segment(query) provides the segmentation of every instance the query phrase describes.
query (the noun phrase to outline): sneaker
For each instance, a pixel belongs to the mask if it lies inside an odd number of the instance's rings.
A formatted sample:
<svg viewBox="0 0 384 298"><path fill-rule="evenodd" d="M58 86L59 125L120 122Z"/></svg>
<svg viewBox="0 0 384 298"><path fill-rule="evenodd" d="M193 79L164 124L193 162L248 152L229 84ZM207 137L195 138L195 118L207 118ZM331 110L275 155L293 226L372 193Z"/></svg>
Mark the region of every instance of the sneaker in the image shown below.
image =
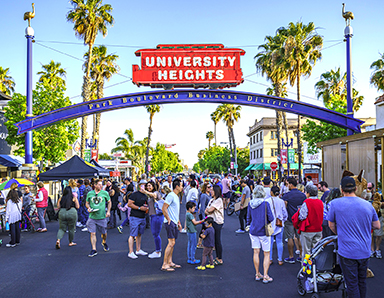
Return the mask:
<svg viewBox="0 0 384 298"><path fill-rule="evenodd" d="M80 231L84 232L87 232L88 231L87 227L84 228Z"/></svg>
<svg viewBox="0 0 384 298"><path fill-rule="evenodd" d="M375 252L376 258L381 259L382 257L381 252L382 251L378 250Z"/></svg>
<svg viewBox="0 0 384 298"><path fill-rule="evenodd" d="M7 245L6 243L6 247L13 247L11 248L16 247L16 244L12 244L8 243Z"/></svg>
<svg viewBox="0 0 384 298"><path fill-rule="evenodd" d="M187 233L186 229L183 229L179 232L182 233Z"/></svg>
<svg viewBox="0 0 384 298"><path fill-rule="evenodd" d="M102 245L105 252L108 252L109 250L109 248L106 242L104 244L102 241Z"/></svg>
<svg viewBox="0 0 384 298"><path fill-rule="evenodd" d="M300 258L299 256L296 260L297 262L301 262L302 260L301 256Z"/></svg>
<svg viewBox="0 0 384 298"><path fill-rule="evenodd" d="M207 266L206 264L206 268L213 269L216 267L213 265L208 264Z"/></svg>
<svg viewBox="0 0 384 298"><path fill-rule="evenodd" d="M119 233L122 234L123 232L123 227L121 225L117 227Z"/></svg>
<svg viewBox="0 0 384 298"><path fill-rule="evenodd" d="M202 261L195 259L197 260L191 261L190 260L190 264L198 264ZM207 265L207 267L208 267L208 266Z"/></svg>
<svg viewBox="0 0 384 298"><path fill-rule="evenodd" d="M189 264L192 264L190 260L187 260L188 265Z"/></svg>
<svg viewBox="0 0 384 298"><path fill-rule="evenodd" d="M241 229L239 229L234 232L236 233L245 233L245 231Z"/></svg>
<svg viewBox="0 0 384 298"><path fill-rule="evenodd" d="M91 257L93 257L97 255L97 251L95 250L91 250L91 251L88 256Z"/></svg>
<svg viewBox="0 0 384 298"><path fill-rule="evenodd" d="M207 268L204 266L197 266L199 267L195 267L195 269L200 270L204 270Z"/></svg>
<svg viewBox="0 0 384 298"><path fill-rule="evenodd" d="M128 257L132 259L137 259L138 257L133 251L132 253L128 253Z"/></svg>
<svg viewBox="0 0 384 298"><path fill-rule="evenodd" d="M293 258L286 258L285 257L284 262L288 263L293 264L295 263L295 259Z"/></svg>
<svg viewBox="0 0 384 298"><path fill-rule="evenodd" d="M296 250L295 253L295 254L300 255L300 250Z"/></svg>
<svg viewBox="0 0 384 298"><path fill-rule="evenodd" d="M136 251L136 255L142 255L143 256L148 255L148 253L140 249L139 251Z"/></svg>
<svg viewBox="0 0 384 298"><path fill-rule="evenodd" d="M76 227L82 227L82 226L81 222L77 222L76 225Z"/></svg>
<svg viewBox="0 0 384 298"><path fill-rule="evenodd" d="M371 255L370 256L371 258L375 257L375 253L377 253L375 251L371 251Z"/></svg>
<svg viewBox="0 0 384 298"><path fill-rule="evenodd" d="M148 258L152 259L157 258L161 258L161 252L158 252L154 251L154 252L148 255Z"/></svg>
<svg viewBox="0 0 384 298"><path fill-rule="evenodd" d="M29 230L27 229L22 229L21 232L27 232Z"/></svg>

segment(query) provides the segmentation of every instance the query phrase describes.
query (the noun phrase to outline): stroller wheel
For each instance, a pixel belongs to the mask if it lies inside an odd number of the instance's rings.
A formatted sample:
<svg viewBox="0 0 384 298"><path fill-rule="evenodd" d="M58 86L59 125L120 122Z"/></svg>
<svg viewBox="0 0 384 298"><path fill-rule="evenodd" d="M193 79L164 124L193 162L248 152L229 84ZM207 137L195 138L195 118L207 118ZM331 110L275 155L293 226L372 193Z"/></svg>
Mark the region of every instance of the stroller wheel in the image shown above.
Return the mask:
<svg viewBox="0 0 384 298"><path fill-rule="evenodd" d="M305 278L299 274L297 278L297 288L298 294L302 296L306 295L306 291L304 286Z"/></svg>

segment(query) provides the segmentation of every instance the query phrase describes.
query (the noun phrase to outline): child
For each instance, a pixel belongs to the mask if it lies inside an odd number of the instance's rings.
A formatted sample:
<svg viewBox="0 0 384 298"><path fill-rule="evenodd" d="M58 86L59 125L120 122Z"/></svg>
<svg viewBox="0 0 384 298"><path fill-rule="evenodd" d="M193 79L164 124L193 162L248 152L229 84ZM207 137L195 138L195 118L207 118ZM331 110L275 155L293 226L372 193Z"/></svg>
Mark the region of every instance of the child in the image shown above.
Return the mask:
<svg viewBox="0 0 384 298"><path fill-rule="evenodd" d="M200 263L200 260L196 260L195 257L196 248L197 240L197 231L195 226L202 223L204 221L196 221L194 216L193 213L195 212L196 204L192 201L190 201L186 203L187 214L186 212L186 223L188 239L187 254L188 258L187 263L190 264L196 264Z"/></svg>
<svg viewBox="0 0 384 298"><path fill-rule="evenodd" d="M212 226L213 224L213 219L209 217L205 221L205 225L206 227L205 232L199 237L203 238L203 253L202 262L200 266L196 267L196 269L200 270L204 270L207 268L206 267L210 269L214 269L213 256L212 254L215 243L215 232ZM210 264L205 266L207 257L209 257L209 262Z"/></svg>

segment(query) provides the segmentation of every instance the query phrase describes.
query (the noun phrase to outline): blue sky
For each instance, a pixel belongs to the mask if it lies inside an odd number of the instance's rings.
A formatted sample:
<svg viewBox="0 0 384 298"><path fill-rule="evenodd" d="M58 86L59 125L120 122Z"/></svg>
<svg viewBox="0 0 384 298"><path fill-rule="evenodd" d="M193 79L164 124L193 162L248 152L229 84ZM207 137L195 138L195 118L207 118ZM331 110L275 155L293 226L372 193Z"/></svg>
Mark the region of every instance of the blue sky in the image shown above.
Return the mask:
<svg viewBox="0 0 384 298"><path fill-rule="evenodd" d="M278 27L287 26L289 22L314 22L324 40L323 58L314 68L311 77L301 81L302 101L313 104L322 105L316 98L314 86L322 73L338 67L345 72L345 45L342 41L345 22L341 15L342 2L328 0L319 2L311 1L230 1L224 0L198 1L145 1L105 0L113 6L114 26L110 27L106 38L98 37L95 43L107 45L108 52L118 54L121 72L106 83L105 96L109 96L140 91L150 91L149 87L138 88L130 82L125 82L132 73L132 65L141 63L133 53L140 48L152 48L165 43L221 43L228 47L238 47L247 51L241 62L244 77L250 76L234 90L264 93L269 83L259 74L255 74L254 57L258 51L257 45L262 44L266 35L273 35ZM72 8L68 1L35 0L36 16L31 23L35 31L36 42L33 47L33 63L34 83L38 80L37 72L41 70L41 65L50 61L61 62L67 73L67 94L75 104L81 101L82 71L82 58L87 48L75 36L72 23L66 22L66 14ZM354 86L366 99L356 117L374 117L374 101L379 94L369 83L371 72L369 65L379 58L379 53L384 52L384 41L382 31L384 24L382 13L384 6L383 1L346 1L346 8L354 13L352 49ZM218 105L212 104L175 104L163 106L161 112L154 117L153 145L157 142L178 144L171 150L178 152L190 168L197 160L198 151L207 146L206 132L214 128L209 116ZM26 42L24 31L28 23L22 19L24 12L31 11L31 2L24 0L6 2L2 7L2 17L0 21L2 32L0 55L0 66L10 69L10 73L16 82L16 92L26 93ZM114 147L116 138L122 136L125 129L132 128L136 139L143 139L147 134L149 118L144 108L140 107L104 113L102 117L101 130L101 152L108 152ZM240 120L234 127L236 142L240 147L246 146L248 141L246 134L257 119L267 116L274 117L274 111L243 106ZM224 123L220 123L217 128L218 142L229 142ZM296 99L296 86L289 89L289 98Z"/></svg>

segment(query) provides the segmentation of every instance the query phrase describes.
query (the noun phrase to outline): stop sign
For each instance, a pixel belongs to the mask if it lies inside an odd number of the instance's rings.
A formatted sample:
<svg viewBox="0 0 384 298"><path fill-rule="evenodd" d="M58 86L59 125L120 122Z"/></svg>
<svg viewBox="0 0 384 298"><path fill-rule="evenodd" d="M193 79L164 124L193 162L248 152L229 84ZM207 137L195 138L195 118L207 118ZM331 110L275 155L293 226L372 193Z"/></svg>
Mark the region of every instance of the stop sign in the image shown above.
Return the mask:
<svg viewBox="0 0 384 298"><path fill-rule="evenodd" d="M276 171L276 170L278 166L276 162L272 162L270 165L270 167L272 171Z"/></svg>

